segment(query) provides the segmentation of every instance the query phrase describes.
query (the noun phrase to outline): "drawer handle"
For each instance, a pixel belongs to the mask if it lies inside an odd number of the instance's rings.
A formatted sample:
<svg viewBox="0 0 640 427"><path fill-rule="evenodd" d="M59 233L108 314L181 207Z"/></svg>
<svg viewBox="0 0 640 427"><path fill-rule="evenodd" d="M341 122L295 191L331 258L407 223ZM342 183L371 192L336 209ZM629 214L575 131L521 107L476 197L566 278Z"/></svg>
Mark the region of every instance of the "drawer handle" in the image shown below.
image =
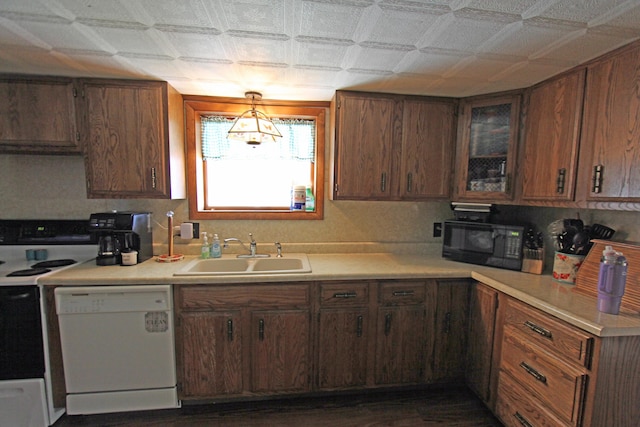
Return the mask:
<svg viewBox="0 0 640 427"><path fill-rule="evenodd" d="M517 411L514 415L514 416L521 425L525 427L534 427L518 412Z"/></svg>
<svg viewBox="0 0 640 427"><path fill-rule="evenodd" d="M521 362L519 366L523 368L526 372L532 376L537 380L541 382L546 384L547 380L545 375L542 374L532 367L526 363L525 362Z"/></svg>
<svg viewBox="0 0 640 427"><path fill-rule="evenodd" d="M562 168L558 170L557 182L557 186L556 191L559 194L563 194L565 189L566 175L566 168Z"/></svg>
<svg viewBox="0 0 640 427"><path fill-rule="evenodd" d="M227 336L229 342L233 341L233 321L232 319L228 319L227 322Z"/></svg>
<svg viewBox="0 0 640 427"><path fill-rule="evenodd" d="M357 293L355 292L345 292L341 293L335 293L333 296L333 298L355 298L357 297Z"/></svg>
<svg viewBox="0 0 640 427"><path fill-rule="evenodd" d="M363 329L363 316L361 315L357 317L357 336L358 338L362 337Z"/></svg>
<svg viewBox="0 0 640 427"><path fill-rule="evenodd" d="M385 336L388 336L390 332L391 328L392 315L393 314L389 313L385 315Z"/></svg>
<svg viewBox="0 0 640 427"><path fill-rule="evenodd" d="M264 319L260 319L258 323L258 332L259 340L262 341L264 340Z"/></svg>
<svg viewBox="0 0 640 427"><path fill-rule="evenodd" d="M414 291L394 291L392 295L395 297L399 297L412 296L414 295Z"/></svg>
<svg viewBox="0 0 640 427"><path fill-rule="evenodd" d="M529 328L533 331L547 338L551 339L552 337L552 333L548 330L537 325L529 321L524 321L524 325Z"/></svg>

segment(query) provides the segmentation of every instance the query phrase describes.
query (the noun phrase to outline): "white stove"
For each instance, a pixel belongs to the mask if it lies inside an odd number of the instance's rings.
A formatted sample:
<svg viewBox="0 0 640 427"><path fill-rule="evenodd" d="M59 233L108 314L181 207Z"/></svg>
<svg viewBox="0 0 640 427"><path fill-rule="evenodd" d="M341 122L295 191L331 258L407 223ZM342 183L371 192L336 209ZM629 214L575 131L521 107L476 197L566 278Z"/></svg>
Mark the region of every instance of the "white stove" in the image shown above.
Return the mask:
<svg viewBox="0 0 640 427"><path fill-rule="evenodd" d="M65 407L56 407L53 402L46 315L47 308L42 297L42 285L38 284L39 279L95 258L97 254L96 237L90 234L87 220L0 220L0 302L0 346L4 353L0 361L0 425L10 425L14 427L46 427L52 425L65 411ZM46 249L46 259L27 260L26 251ZM42 262L46 263L44 267L32 268ZM44 258L44 252L40 251L40 258ZM21 272L19 276L12 276L16 272Z"/></svg>

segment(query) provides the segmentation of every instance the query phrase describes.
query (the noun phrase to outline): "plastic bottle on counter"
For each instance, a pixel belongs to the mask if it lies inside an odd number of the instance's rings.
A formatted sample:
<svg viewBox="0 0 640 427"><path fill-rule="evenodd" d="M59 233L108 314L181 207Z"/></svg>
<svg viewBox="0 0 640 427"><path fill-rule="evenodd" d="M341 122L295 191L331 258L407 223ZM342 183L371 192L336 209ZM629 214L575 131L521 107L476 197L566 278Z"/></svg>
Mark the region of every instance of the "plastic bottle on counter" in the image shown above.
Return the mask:
<svg viewBox="0 0 640 427"><path fill-rule="evenodd" d="M316 211L315 210L315 198L311 187L307 186L306 189L305 211L310 212Z"/></svg>
<svg viewBox="0 0 640 427"><path fill-rule="evenodd" d="M621 252L616 252L611 246L607 245L603 251L603 255L601 260L598 278L598 298L597 307L599 311L611 314L619 314L621 300L625 290L628 264L626 259Z"/></svg>
<svg viewBox="0 0 640 427"><path fill-rule="evenodd" d="M206 232L202 232L203 239L203 243L201 249L201 258L204 259L208 259L210 256L210 249L208 241L208 237Z"/></svg>
<svg viewBox="0 0 640 427"><path fill-rule="evenodd" d="M213 258L220 258L222 255L221 247L220 242L218 235L219 234L214 234L213 239L213 241L210 248L210 256Z"/></svg>

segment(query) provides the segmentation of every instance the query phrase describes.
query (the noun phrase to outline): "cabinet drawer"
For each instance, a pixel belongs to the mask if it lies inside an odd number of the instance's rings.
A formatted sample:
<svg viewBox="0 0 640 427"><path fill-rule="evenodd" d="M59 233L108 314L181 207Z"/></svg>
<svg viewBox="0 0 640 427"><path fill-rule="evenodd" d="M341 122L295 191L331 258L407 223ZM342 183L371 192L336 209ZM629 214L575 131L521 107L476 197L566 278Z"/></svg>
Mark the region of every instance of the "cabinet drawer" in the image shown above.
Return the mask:
<svg viewBox="0 0 640 427"><path fill-rule="evenodd" d="M369 287L368 283L352 283L347 282L343 283L321 284L320 301L321 306L354 306L367 305L369 292L368 291Z"/></svg>
<svg viewBox="0 0 640 427"><path fill-rule="evenodd" d="M419 304L424 302L426 293L424 282L391 282L383 283L380 283L379 292L379 303L386 305L398 305Z"/></svg>
<svg viewBox="0 0 640 427"><path fill-rule="evenodd" d="M572 425L563 422L545 408L536 400L531 398L531 395L507 374L501 372L499 377L498 394L498 398L496 404L496 415L499 417L506 427L568 427Z"/></svg>
<svg viewBox="0 0 640 427"><path fill-rule="evenodd" d="M240 306L251 307L255 306L290 307L305 306L309 304L309 286L305 284L296 285L290 284L279 284L277 285L257 285L211 286L201 285L180 287L180 308L193 310L231 307L236 308Z"/></svg>
<svg viewBox="0 0 640 427"><path fill-rule="evenodd" d="M543 405L551 410L564 420L574 426L578 426L582 415L583 403L583 395L586 387L587 377L583 370L564 362L554 355L531 343L528 338L512 326L505 326L500 367L502 376L506 372L540 401Z"/></svg>
<svg viewBox="0 0 640 427"><path fill-rule="evenodd" d="M590 369L594 343L594 337L585 332L562 321L554 318L514 299L508 299L505 317L505 325L511 325L541 346L568 360L578 363Z"/></svg>

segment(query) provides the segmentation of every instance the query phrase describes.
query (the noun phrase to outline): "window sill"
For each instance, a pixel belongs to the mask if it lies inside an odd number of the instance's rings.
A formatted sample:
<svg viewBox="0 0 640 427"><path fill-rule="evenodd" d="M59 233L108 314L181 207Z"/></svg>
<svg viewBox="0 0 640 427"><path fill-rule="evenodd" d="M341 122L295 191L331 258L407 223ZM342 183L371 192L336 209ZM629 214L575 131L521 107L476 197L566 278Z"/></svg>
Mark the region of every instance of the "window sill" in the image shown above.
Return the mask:
<svg viewBox="0 0 640 427"><path fill-rule="evenodd" d="M200 210L190 213L190 219L199 220L323 220L323 210L317 207L315 212L297 211L204 211Z"/></svg>

